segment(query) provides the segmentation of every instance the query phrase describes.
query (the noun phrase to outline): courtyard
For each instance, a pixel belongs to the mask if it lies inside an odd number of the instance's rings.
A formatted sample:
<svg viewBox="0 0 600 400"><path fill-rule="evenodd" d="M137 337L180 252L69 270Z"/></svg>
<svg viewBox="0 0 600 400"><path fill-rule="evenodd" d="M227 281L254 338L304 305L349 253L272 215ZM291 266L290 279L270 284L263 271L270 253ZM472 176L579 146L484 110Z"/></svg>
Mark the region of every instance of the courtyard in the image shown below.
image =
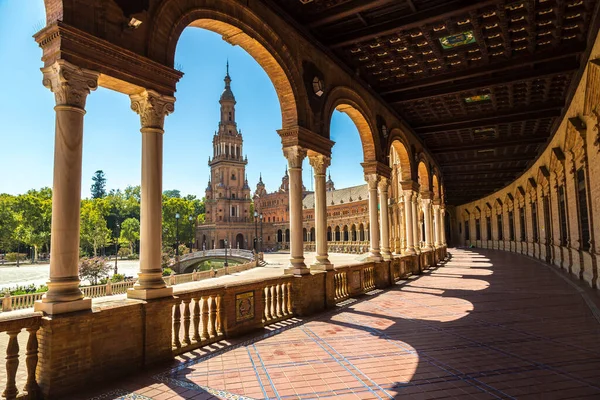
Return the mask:
<svg viewBox="0 0 600 400"><path fill-rule="evenodd" d="M490 250L452 249L449 261L420 275L401 280L388 290L374 290L361 297L343 301L334 309L307 319L293 318L275 325L255 335L222 342L182 355L170 365L126 378L100 390L78 395L76 399L230 399L263 398L285 399L300 398L380 399L391 398L424 399L450 398L465 399L510 399L514 398L591 399L600 397L600 300L595 292L582 286L563 273L524 256Z"/></svg>

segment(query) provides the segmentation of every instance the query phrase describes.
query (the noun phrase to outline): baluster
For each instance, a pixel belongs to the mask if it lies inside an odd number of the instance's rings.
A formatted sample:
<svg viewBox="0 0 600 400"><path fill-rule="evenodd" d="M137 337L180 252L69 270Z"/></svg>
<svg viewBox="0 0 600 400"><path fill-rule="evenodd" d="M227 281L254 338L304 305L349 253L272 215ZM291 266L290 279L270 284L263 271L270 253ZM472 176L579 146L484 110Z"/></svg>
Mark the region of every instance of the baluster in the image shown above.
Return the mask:
<svg viewBox="0 0 600 400"><path fill-rule="evenodd" d="M20 331L20 330L9 331L5 332L9 335L9 340L6 351L6 367L7 375L6 386L2 396L9 400L17 399L15 398L19 392L16 386L16 374L19 362L18 353L19 355L19 347L17 337Z"/></svg>
<svg viewBox="0 0 600 400"><path fill-rule="evenodd" d="M210 312L209 317L209 324L208 322L209 334L211 338L212 338L216 336L216 331L215 327L216 321L216 309L215 305L214 296L209 296L208 298L209 312Z"/></svg>
<svg viewBox="0 0 600 400"><path fill-rule="evenodd" d="M38 362L38 349L37 330L40 329L36 327L34 328L26 328L29 335L26 350L27 381L24 389L27 391L29 400L37 397L39 390L36 380L36 369Z"/></svg>
<svg viewBox="0 0 600 400"><path fill-rule="evenodd" d="M276 297L276 310L277 316L278 318L282 317L281 306L281 284L277 284L275 285Z"/></svg>
<svg viewBox="0 0 600 400"><path fill-rule="evenodd" d="M287 306L288 314L292 314L292 290L291 283L287 283L287 294L288 292L287 301Z"/></svg>
<svg viewBox="0 0 600 400"><path fill-rule="evenodd" d="M184 301L183 299L184 311L183 326L184 330L184 334L183 345L187 345L191 344L190 337L190 305L191 299L185 299Z"/></svg>
<svg viewBox="0 0 600 400"><path fill-rule="evenodd" d="M265 287L264 290L265 299L264 300L264 312L265 320L268 321L271 319L270 316L270 309L269 305L270 297L270 292L268 287Z"/></svg>
<svg viewBox="0 0 600 400"><path fill-rule="evenodd" d="M281 311L283 316L287 316L288 314L286 305L287 303L287 296L285 283L284 282L281 286Z"/></svg>
<svg viewBox="0 0 600 400"><path fill-rule="evenodd" d="M276 300L275 290L275 286L273 284L271 287L270 285L271 297L271 304L270 302L271 310L271 315L274 320L277 316L275 308Z"/></svg>
<svg viewBox="0 0 600 400"><path fill-rule="evenodd" d="M348 295L347 284L347 274L346 272L342 272L340 277L341 279L341 297L344 297Z"/></svg>
<svg viewBox="0 0 600 400"><path fill-rule="evenodd" d="M199 298L195 300L193 314L193 322L194 332L193 339L195 342L199 342L201 340L200 335L200 298Z"/></svg>
<svg viewBox="0 0 600 400"><path fill-rule="evenodd" d="M180 304L181 303L177 302L174 307L173 326L174 331L173 334L173 347L178 348L182 347L181 346L180 337L181 315Z"/></svg>
<svg viewBox="0 0 600 400"><path fill-rule="evenodd" d="M202 327L201 340L205 340L209 338L208 333L208 319L209 313L208 308L207 299L206 295L201 297L202 307L202 312L201 310L202 318Z"/></svg>
<svg viewBox="0 0 600 400"><path fill-rule="evenodd" d="M339 274L335 274L334 277L334 298L335 300L339 299L340 295L339 294L340 290L339 289L339 284L340 280L339 278Z"/></svg>
<svg viewBox="0 0 600 400"><path fill-rule="evenodd" d="M221 306L221 302L222 298L220 294L215 296L216 308L216 331L218 336L224 335L223 334L221 317L222 313Z"/></svg>

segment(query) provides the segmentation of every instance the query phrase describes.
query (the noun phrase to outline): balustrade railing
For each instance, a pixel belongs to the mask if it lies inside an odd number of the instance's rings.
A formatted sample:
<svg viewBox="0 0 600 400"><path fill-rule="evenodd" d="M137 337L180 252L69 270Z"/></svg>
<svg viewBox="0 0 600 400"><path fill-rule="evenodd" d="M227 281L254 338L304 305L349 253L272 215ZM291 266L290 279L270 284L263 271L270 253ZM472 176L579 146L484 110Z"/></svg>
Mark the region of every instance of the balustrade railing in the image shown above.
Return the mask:
<svg viewBox="0 0 600 400"><path fill-rule="evenodd" d="M347 274L346 270L341 272L336 272L334 276L334 289L335 293L334 300L337 302L345 299L349 297L348 283Z"/></svg>
<svg viewBox="0 0 600 400"><path fill-rule="evenodd" d="M373 266L369 266L364 269L364 290L367 291L371 290L375 288L375 271Z"/></svg>
<svg viewBox="0 0 600 400"><path fill-rule="evenodd" d="M37 332L40 326L41 313L19 313L0 315L0 335L4 336L0 341L0 351L6 352L6 371L5 376L0 377L0 389L5 400L24 399L38 399L39 389L36 379L36 370L38 362L38 347ZM25 363L20 369L20 358L24 358L20 347L25 343Z"/></svg>
<svg viewBox="0 0 600 400"><path fill-rule="evenodd" d="M263 322L267 322L272 323L278 320L284 319L292 315L292 304L291 299L292 295L291 284L290 282L283 282L268 285L263 289L264 309L264 317Z"/></svg>
<svg viewBox="0 0 600 400"><path fill-rule="evenodd" d="M357 254L361 254L365 253L369 251L369 241L328 241L327 244L329 253L340 253ZM315 251L316 247L315 242L304 242L304 251Z"/></svg>

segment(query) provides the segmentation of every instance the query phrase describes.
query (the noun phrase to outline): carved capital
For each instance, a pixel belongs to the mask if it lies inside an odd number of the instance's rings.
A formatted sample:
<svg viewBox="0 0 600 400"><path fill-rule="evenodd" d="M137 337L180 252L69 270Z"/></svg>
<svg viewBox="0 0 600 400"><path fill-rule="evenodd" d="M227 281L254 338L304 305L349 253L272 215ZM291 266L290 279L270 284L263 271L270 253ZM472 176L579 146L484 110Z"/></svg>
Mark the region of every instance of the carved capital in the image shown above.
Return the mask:
<svg viewBox="0 0 600 400"><path fill-rule="evenodd" d="M370 190L374 189L376 190L380 178L379 175L375 174L365 174L365 180L367 183Z"/></svg>
<svg viewBox="0 0 600 400"><path fill-rule="evenodd" d="M331 161L331 158L320 154L313 155L309 155L309 164L313 167L314 171L314 175L325 175L327 169L330 165Z"/></svg>
<svg viewBox="0 0 600 400"><path fill-rule="evenodd" d="M43 85L51 90L55 95L56 106L68 106L85 109L87 95L98 87L98 81L99 73L85 69L80 68L64 60L57 60L54 64L41 69L43 76Z"/></svg>
<svg viewBox="0 0 600 400"><path fill-rule="evenodd" d="M288 160L288 164L289 168L302 168L302 163L308 152L303 148L299 146L290 146L288 147L284 147L283 150L285 158Z"/></svg>
<svg viewBox="0 0 600 400"><path fill-rule="evenodd" d="M152 90L145 90L138 94L130 95L131 103L131 109L140 115L141 127L144 128L151 128L163 130L165 116L173 112L175 99L174 97L160 94Z"/></svg>
<svg viewBox="0 0 600 400"><path fill-rule="evenodd" d="M385 178L386 177L380 177L380 179L378 183L379 190L384 193L387 193L389 188L389 179Z"/></svg>

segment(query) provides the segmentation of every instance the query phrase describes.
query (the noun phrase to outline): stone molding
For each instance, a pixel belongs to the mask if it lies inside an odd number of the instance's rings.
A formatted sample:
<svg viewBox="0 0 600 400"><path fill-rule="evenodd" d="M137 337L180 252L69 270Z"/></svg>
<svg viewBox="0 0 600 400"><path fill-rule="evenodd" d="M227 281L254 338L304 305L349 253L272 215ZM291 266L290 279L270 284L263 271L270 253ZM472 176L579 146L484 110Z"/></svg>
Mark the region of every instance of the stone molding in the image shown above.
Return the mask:
<svg viewBox="0 0 600 400"><path fill-rule="evenodd" d="M310 130L300 126L293 126L291 127L283 128L277 131L281 139L283 148L295 146L299 146L307 150L323 155L327 157L331 157L331 149L335 143L332 141Z"/></svg>
<svg viewBox="0 0 600 400"><path fill-rule="evenodd" d="M174 97L160 94L152 90L146 90L141 93L133 95L130 95L131 103L131 109L140 115L142 129L149 128L163 130L165 116L173 112L175 99Z"/></svg>
<svg viewBox="0 0 600 400"><path fill-rule="evenodd" d="M330 165L331 161L331 158L320 154L314 154L314 155L309 152L309 164L313 167L315 176L320 175L325 175L327 169Z"/></svg>
<svg viewBox="0 0 600 400"><path fill-rule="evenodd" d="M302 163L304 159L307 155L307 150L299 146L290 146L288 147L284 147L283 150L285 158L288 160L288 164L290 169L295 168L302 168Z"/></svg>
<svg viewBox="0 0 600 400"><path fill-rule="evenodd" d="M80 68L64 60L57 60L52 65L42 68L43 78L43 85L48 88L54 93L57 106L68 106L85 109L86 100L89 93L97 88L99 73L92 71Z"/></svg>

